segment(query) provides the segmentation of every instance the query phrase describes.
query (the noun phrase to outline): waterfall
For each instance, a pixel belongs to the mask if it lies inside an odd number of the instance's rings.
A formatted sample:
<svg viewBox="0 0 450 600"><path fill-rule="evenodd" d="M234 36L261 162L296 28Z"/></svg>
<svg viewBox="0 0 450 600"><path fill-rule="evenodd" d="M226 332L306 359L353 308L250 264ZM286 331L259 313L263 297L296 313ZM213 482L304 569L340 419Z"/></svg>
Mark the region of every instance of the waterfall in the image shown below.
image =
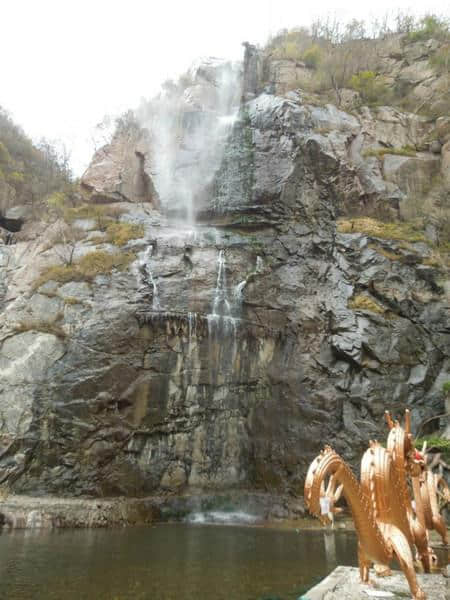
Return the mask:
<svg viewBox="0 0 450 600"><path fill-rule="evenodd" d="M195 63L186 75L187 84L164 89L160 96L141 106L137 112L137 117L142 126L148 130L150 138L151 175L163 209L170 216L183 220L184 224L194 224L196 212L207 202L211 186L222 159L225 143L232 129L238 113L240 96L239 89L240 68L234 63L210 58Z"/></svg>
<svg viewBox="0 0 450 600"><path fill-rule="evenodd" d="M225 254L223 249L219 251L218 264L218 269L216 285L213 304L213 316L231 316L231 306L228 297Z"/></svg>
<svg viewBox="0 0 450 600"><path fill-rule="evenodd" d="M217 273L216 284L212 304L212 312L207 315L208 327L210 337L216 333L228 334L232 332L235 338L236 329L239 319L234 313L239 312L240 307L240 303L237 304L235 294L230 298L230 291L227 283L225 250L221 249L217 260Z"/></svg>

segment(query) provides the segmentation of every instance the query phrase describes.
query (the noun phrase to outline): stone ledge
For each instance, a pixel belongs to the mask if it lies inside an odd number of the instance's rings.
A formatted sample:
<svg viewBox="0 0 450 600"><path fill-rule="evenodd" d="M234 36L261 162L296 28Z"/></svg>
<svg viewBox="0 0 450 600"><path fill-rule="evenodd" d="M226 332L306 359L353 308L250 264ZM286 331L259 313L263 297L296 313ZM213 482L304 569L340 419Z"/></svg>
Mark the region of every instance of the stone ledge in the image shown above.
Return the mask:
<svg viewBox="0 0 450 600"><path fill-rule="evenodd" d="M409 587L405 577L401 571L395 571L388 577L377 577L372 569L370 575L374 585L363 584L360 580L359 569L355 567L338 566L331 574L299 598L299 600L360 600L374 598L406 599L411 597ZM447 600L450 596L450 587L448 578L441 574L418 574L418 580L428 600Z"/></svg>

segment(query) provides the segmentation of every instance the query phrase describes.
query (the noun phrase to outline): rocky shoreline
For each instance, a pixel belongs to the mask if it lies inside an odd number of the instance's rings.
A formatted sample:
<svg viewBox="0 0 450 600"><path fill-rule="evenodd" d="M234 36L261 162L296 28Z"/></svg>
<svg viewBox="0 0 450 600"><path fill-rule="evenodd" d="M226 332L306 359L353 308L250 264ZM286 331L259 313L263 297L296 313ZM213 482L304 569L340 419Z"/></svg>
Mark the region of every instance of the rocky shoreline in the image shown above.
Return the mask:
<svg viewBox="0 0 450 600"><path fill-rule="evenodd" d="M370 585L364 584L360 581L359 569L355 567L338 566L331 574L298 599L301 600L351 600L368 596L395 598L409 598L408 584L402 572L394 571L390 577L379 577L375 574L371 575L372 581ZM419 582L427 597L436 600L446 600L448 596L448 570L441 574L422 574L418 575Z"/></svg>
<svg viewBox="0 0 450 600"><path fill-rule="evenodd" d="M105 499L79 498L66 498L50 496L41 497L18 495L9 495L0 501L0 529L17 529L96 528L137 525L158 522L180 521L255 524L277 521L296 521L305 515L303 503L300 499L288 499L269 494L248 492L232 492L218 495L211 494L176 496L153 496L142 498L130 498L120 497ZM316 524L317 520L310 523Z"/></svg>

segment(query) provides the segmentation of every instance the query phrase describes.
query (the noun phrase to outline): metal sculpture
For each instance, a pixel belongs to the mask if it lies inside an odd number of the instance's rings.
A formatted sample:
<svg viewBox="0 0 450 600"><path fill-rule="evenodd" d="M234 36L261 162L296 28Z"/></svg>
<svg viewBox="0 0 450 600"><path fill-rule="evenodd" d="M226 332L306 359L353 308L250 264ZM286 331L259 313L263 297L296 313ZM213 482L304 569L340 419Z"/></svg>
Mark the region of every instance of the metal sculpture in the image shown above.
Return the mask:
<svg viewBox="0 0 450 600"><path fill-rule="evenodd" d="M445 504L450 500L450 491L441 473L434 473L427 468L426 445L421 453L415 448L410 422L410 412L406 410L404 428L386 412L386 420L389 430L386 450L377 441L371 441L361 460L361 482L357 481L350 468L341 457L328 446L316 458L310 465L305 482L305 501L310 512L318 517L325 523L329 522L331 511L338 497L343 494L351 510L358 537L358 558L362 582L369 582L369 568L373 562L378 575L388 575L390 571L389 565L393 558L397 559L406 577L414 600L423 600L426 596L417 583L412 550L415 545L418 557L426 573L438 561L429 544L428 530L435 529L447 545L447 528L439 510L439 499ZM412 485L414 500L410 496L409 481Z"/></svg>
<svg viewBox="0 0 450 600"><path fill-rule="evenodd" d="M425 516L425 509L422 492L423 480L423 472L425 463L423 457L415 448L410 425L410 412L405 410L405 427L403 428L397 420L393 421L388 411L385 412L386 421L390 430L387 441L387 449L391 453L401 492L401 501L408 519L410 530L410 537L417 549L417 557L421 562L425 572L430 572L432 564L437 562L436 556L430 548ZM408 485L408 474L411 478L414 496L414 502L411 501Z"/></svg>
<svg viewBox="0 0 450 600"><path fill-rule="evenodd" d="M361 484L357 481L350 468L344 460L328 446L313 461L308 471L305 484L305 498L307 506L312 514L320 516L320 493L322 484L328 477L333 475L339 485L343 485L342 492L351 510L358 537L358 558L362 582L369 583L369 570L371 563L375 563L379 571L380 567L388 569L393 557L397 559L407 579L414 600L425 600L425 594L418 584L414 568L411 548L410 529L404 508L401 503L401 494L396 472L390 453L376 442L371 442L370 447L363 456L361 470Z"/></svg>

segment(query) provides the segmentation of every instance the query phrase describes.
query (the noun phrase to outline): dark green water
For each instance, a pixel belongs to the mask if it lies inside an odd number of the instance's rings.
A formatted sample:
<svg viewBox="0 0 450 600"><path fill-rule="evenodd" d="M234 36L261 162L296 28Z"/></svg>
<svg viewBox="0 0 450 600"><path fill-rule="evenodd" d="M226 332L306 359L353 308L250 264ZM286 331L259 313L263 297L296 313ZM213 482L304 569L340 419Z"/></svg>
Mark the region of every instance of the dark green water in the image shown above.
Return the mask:
<svg viewBox="0 0 450 600"><path fill-rule="evenodd" d="M338 564L356 565L356 537L350 532L303 531L299 533L261 528L183 524L110 530L65 530L53 532L21 531L0 534L0 598L11 600L207 600L294 599L326 575Z"/></svg>

